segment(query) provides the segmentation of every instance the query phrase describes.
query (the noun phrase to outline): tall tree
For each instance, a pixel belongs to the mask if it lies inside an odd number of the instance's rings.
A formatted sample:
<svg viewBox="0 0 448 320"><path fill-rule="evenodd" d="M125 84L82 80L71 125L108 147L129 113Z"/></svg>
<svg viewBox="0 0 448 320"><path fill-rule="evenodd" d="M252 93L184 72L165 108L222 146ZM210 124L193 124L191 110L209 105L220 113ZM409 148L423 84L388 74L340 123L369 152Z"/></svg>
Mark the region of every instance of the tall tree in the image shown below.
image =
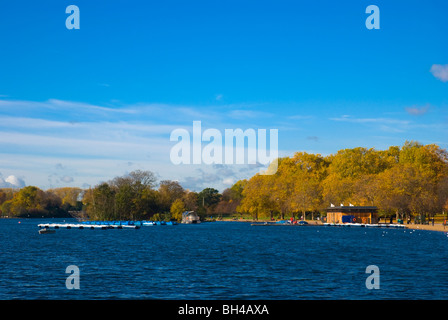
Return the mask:
<svg viewBox="0 0 448 320"><path fill-rule="evenodd" d="M198 197L198 193L192 191L186 190L182 198L182 200L184 204L187 211L197 211L198 209L198 201L199 201Z"/></svg>
<svg viewBox="0 0 448 320"><path fill-rule="evenodd" d="M166 180L162 180L158 189L159 201L159 209L164 212L170 211L170 208L174 201L182 198L185 192L184 188L176 181Z"/></svg>
<svg viewBox="0 0 448 320"><path fill-rule="evenodd" d="M220 201L221 197L218 190L217 190L213 188L204 188L198 195L198 199L199 205L205 207L205 208L209 208L215 205Z"/></svg>
<svg viewBox="0 0 448 320"><path fill-rule="evenodd" d="M249 180L242 193L244 197L237 209L238 211L247 213L251 214L254 219L257 220L260 218L266 218L272 216L272 212L276 209L276 205L275 201L272 196L269 186L269 182L273 180L273 176L267 175L261 175L257 174Z"/></svg>
<svg viewBox="0 0 448 320"><path fill-rule="evenodd" d="M111 220L118 219L117 212L115 206L115 196L116 192L110 186L108 183L102 183L94 188L92 191L92 201L91 205L88 211L89 217L93 220Z"/></svg>

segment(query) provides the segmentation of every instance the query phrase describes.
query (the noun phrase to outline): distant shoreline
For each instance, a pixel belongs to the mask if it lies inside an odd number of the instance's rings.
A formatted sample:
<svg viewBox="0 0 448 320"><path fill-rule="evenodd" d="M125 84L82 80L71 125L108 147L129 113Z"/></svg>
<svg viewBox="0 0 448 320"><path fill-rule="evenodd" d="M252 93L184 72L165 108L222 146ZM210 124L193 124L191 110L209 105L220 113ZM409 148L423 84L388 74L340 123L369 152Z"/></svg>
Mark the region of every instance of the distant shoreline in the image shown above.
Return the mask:
<svg viewBox="0 0 448 320"><path fill-rule="evenodd" d="M406 229L421 230L435 231L444 232L448 232L448 226L444 227L442 223L434 223L434 225L431 224L427 225L416 224L410 223L412 224L404 224L404 225ZM272 221L268 219L261 219L257 220L253 219L239 219L235 220L231 219L223 219L217 221L221 221L240 222L259 223L268 222L274 223L278 221L279 220ZM323 225L322 221L318 220L306 220L306 222L310 225ZM287 220L289 219L285 219L283 220Z"/></svg>
<svg viewBox="0 0 448 320"><path fill-rule="evenodd" d="M435 231L442 232L448 232L448 226L444 227L442 223L434 223L434 225L430 224L425 225L412 223L410 224L404 224L406 229L421 230ZM258 219L260 220L250 219L235 219L226 218L219 220L214 220L220 222L235 222L258 223L263 223L265 222L270 223L274 223L280 220ZM3 215L0 219L19 219L17 220L24 219L53 219L55 218L49 217L40 218L36 217L4 217ZM318 220L304 220L310 225L323 225L322 221ZM55 219L68 219L66 218L59 218L59 217ZM286 221L290 219L282 219ZM212 222L210 221L204 221L207 222Z"/></svg>

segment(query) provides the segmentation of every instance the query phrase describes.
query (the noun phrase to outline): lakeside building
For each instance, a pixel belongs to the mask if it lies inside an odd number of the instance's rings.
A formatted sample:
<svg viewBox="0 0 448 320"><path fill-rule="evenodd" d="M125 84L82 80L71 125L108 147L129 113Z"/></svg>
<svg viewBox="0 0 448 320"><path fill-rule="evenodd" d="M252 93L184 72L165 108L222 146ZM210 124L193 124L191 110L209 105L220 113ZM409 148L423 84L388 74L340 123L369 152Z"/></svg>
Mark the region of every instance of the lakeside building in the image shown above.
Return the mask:
<svg viewBox="0 0 448 320"><path fill-rule="evenodd" d="M182 223L188 224L195 223L200 223L200 218L197 213L196 213L193 211L184 211L182 215Z"/></svg>
<svg viewBox="0 0 448 320"><path fill-rule="evenodd" d="M350 204L349 206L345 206L341 204L340 206L336 206L332 205L326 209L327 213L327 223L344 223L348 222L353 223L374 224L378 224L378 208L375 206L354 206Z"/></svg>

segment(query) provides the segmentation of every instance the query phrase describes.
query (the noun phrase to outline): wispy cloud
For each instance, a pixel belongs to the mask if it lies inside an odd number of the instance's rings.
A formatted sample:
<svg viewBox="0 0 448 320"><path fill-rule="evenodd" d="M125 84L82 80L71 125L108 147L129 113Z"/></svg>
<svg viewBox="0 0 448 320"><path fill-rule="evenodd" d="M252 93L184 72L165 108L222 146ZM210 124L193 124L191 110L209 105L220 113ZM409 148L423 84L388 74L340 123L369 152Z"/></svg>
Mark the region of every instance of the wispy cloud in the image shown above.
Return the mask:
<svg viewBox="0 0 448 320"><path fill-rule="evenodd" d="M423 107L412 106L414 107L409 107L405 108L406 112L410 114L411 115L418 116L426 114L429 110L429 105L427 105Z"/></svg>
<svg viewBox="0 0 448 320"><path fill-rule="evenodd" d="M147 154L152 154L154 159L159 158L155 155L165 156L165 160L169 158L169 146L164 139L156 138L144 138L132 136L114 134L107 137L90 138L86 136L82 138L65 136L59 136L55 133L50 135L46 134L21 133L13 132L0 131L0 144L4 152L22 152L26 150L27 154L38 154L45 153L53 155L63 155L69 157L108 157L114 159L132 160L137 158L141 159L145 158Z"/></svg>
<svg viewBox="0 0 448 320"><path fill-rule="evenodd" d="M448 82L448 64L444 65L438 64L433 64L430 70L430 71L433 75L435 77L443 82Z"/></svg>
<svg viewBox="0 0 448 320"><path fill-rule="evenodd" d="M175 166L170 161L170 151L175 143L169 140L170 132L181 127L192 133L192 121L198 120L202 121L202 131L212 127L219 130L230 129L267 129L274 128L279 130L279 152L281 156L292 155L300 146L297 141L319 146L320 150L312 150L319 154L331 153L326 145L329 133L325 130L335 122L364 126L368 134L380 131L389 133L392 137L401 132L412 133L423 132L419 126L427 126L428 130L446 133L445 126L436 127L431 123L415 123L428 120L426 116L418 119L400 118L404 114L403 106L396 115L366 116L364 112L357 116L347 115L342 108L340 117L326 118L312 112L301 115L299 109L285 109L283 116L273 105L251 103L194 106L190 105L153 103L127 104L117 101L102 105L54 99L35 101L0 99L0 171L26 179L27 183L44 185L49 182L51 186L68 184L82 186L86 183L92 186L102 181L106 181L131 169L153 170L165 179L177 179L189 187L196 190L202 187L225 187L232 181L247 178L261 170L247 166L203 166L199 172L196 166ZM424 115L429 107L411 106L405 110L412 115ZM360 134L359 141L367 136Z"/></svg>
<svg viewBox="0 0 448 320"><path fill-rule="evenodd" d="M268 112L253 110L249 110L237 109L239 110L234 110L230 111L228 115L233 118L239 119L256 118L263 118L272 117L273 115L272 113Z"/></svg>
<svg viewBox="0 0 448 320"><path fill-rule="evenodd" d="M48 105L53 108L57 107L67 109L87 111L94 112L112 113L131 114L135 114L136 110L135 109L115 107L115 108L100 106L95 105L86 103L78 102L67 101L55 99L48 100Z"/></svg>
<svg viewBox="0 0 448 320"><path fill-rule="evenodd" d="M306 120L311 119L314 117L310 115L291 115L293 116L289 116L288 119L295 120Z"/></svg>
<svg viewBox="0 0 448 320"><path fill-rule="evenodd" d="M212 127L222 130L226 128L248 128L237 124L249 118L256 121L269 119L272 114L257 109L252 105L225 105L220 107L171 105L155 103L126 105L119 102L109 105L100 105L54 99L42 101L10 100L0 99L0 152L2 160L0 170L13 173L20 172L31 184L39 181L37 185L54 187L68 184L82 186L86 184L93 185L129 170L129 164L136 169L151 170L158 173L165 179L178 179L191 187L224 186L232 179L237 182L243 175L246 179L251 173L238 171L241 167L212 167L205 165L202 171L195 171L198 167L190 166L175 166L170 161L170 150L174 144L169 141L170 134L174 129L183 128L191 131L193 120L202 120L202 130ZM15 159L22 159L19 164Z"/></svg>
<svg viewBox="0 0 448 320"><path fill-rule="evenodd" d="M237 181L241 179L248 179L259 171L261 167L265 168L264 166L259 164L253 165L221 165L216 164L209 168L196 168L193 176L187 176L181 179L180 183L186 188L190 190L199 191L206 187L213 185L217 188L223 189L229 187Z"/></svg>
<svg viewBox="0 0 448 320"><path fill-rule="evenodd" d="M380 117L378 118L354 118L348 115L343 115L342 117L334 118L330 118L330 120L334 121L351 123L369 126L369 127L377 129L384 132L395 133L401 133L405 132L411 128L411 121L398 119Z"/></svg>
<svg viewBox="0 0 448 320"><path fill-rule="evenodd" d="M395 119L389 118L352 118L351 116L347 115L343 115L342 117L334 118L330 118L330 120L335 121L345 122L358 123L363 123L384 124L389 124L406 125L410 124L410 121L406 120Z"/></svg>

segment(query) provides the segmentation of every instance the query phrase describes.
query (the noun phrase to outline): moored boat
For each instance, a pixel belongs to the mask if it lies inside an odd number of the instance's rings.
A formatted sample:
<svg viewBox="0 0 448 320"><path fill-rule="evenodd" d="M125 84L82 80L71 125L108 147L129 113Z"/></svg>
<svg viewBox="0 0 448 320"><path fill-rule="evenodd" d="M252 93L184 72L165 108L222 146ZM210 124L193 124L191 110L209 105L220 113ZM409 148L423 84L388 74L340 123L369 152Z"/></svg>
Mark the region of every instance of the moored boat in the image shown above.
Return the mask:
<svg viewBox="0 0 448 320"><path fill-rule="evenodd" d="M53 230L48 228L44 228L39 230L39 234L51 234L55 233L55 230Z"/></svg>

